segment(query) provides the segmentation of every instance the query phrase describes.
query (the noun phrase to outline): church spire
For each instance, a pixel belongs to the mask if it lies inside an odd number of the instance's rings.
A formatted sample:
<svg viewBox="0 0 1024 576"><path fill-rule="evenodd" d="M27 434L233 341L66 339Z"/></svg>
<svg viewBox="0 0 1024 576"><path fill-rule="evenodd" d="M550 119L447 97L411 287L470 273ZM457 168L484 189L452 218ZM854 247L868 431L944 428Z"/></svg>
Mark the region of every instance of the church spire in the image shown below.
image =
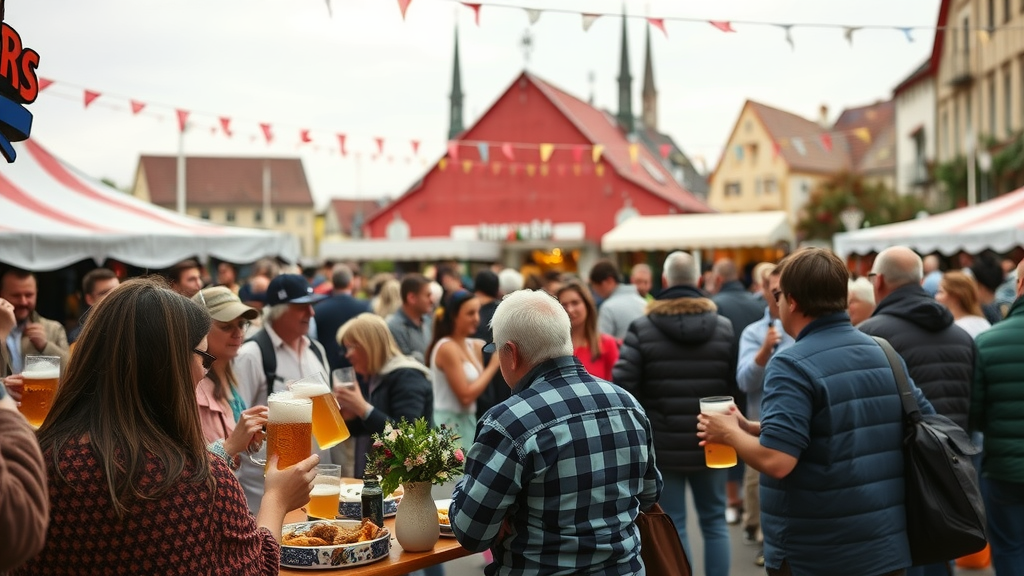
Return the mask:
<svg viewBox="0 0 1024 576"><path fill-rule="evenodd" d="M619 89L619 110L617 116L618 121L621 127L628 133L634 133L634 119L632 109L632 98L631 85L632 79L629 69L629 61L627 31L627 20L625 10L625 6L623 5L621 54L620 63L620 71L618 79Z"/></svg>
<svg viewBox="0 0 1024 576"><path fill-rule="evenodd" d="M655 87L653 68L653 58L651 46L651 26L648 24L646 31L646 48L644 73L642 95L642 123L645 128L652 131L657 132L657 91Z"/></svg>
<svg viewBox="0 0 1024 576"><path fill-rule="evenodd" d="M450 95L450 124L448 136L449 140L453 139L459 134L464 131L463 118L463 93L461 87L461 78L458 37L458 28L456 23L455 32L454 57L453 66L452 87Z"/></svg>

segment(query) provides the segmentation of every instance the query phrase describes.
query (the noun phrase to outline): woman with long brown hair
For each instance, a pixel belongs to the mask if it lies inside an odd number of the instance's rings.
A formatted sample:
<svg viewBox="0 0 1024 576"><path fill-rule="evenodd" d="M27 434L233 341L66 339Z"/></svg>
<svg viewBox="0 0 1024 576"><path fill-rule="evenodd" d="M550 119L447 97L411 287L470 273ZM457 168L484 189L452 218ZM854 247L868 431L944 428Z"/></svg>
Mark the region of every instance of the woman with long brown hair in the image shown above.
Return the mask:
<svg viewBox="0 0 1024 576"><path fill-rule="evenodd" d="M954 318L954 322L974 338L980 333L992 326L984 316L980 303L976 281L961 271L950 271L944 273L935 296L936 300L950 311Z"/></svg>
<svg viewBox="0 0 1024 576"><path fill-rule="evenodd" d="M93 310L55 396L51 410L37 434L47 467L51 514L44 550L14 574L108 574L126 572L185 575L202 573L271 574L279 573L279 541L285 513L306 503L318 460L315 455L286 470L278 470L274 459L266 475L266 490L257 519L250 514L240 484L222 460L209 455L200 424L194 388L214 359L206 350L210 318L204 309L153 279L135 279L120 285Z"/></svg>
<svg viewBox="0 0 1024 576"><path fill-rule="evenodd" d="M588 288L578 281L572 279L557 290L556 296L570 318L571 333L574 353L589 373L599 378L610 381L612 377L612 369L619 357L619 345L612 336L599 332L597 308Z"/></svg>

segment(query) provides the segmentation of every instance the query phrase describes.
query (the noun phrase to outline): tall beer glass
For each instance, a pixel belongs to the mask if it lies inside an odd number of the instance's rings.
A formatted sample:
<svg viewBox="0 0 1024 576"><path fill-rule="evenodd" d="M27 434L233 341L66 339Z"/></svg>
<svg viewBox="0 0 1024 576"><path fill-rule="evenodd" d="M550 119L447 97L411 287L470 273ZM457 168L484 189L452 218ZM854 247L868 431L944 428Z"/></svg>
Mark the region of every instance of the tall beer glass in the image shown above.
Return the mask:
<svg viewBox="0 0 1024 576"><path fill-rule="evenodd" d="M310 493L310 501L308 505L308 516L317 518L330 519L336 518L339 512L341 477L341 466L334 464L321 464L316 467L316 474L313 487Z"/></svg>
<svg viewBox="0 0 1024 576"><path fill-rule="evenodd" d="M706 442L705 447L705 453L706 465L710 468L729 468L737 465L737 455L735 449L727 445ZM701 397L700 402L701 413L706 414L718 413L727 414L734 403L733 397L729 396Z"/></svg>
<svg viewBox="0 0 1024 576"><path fill-rule="evenodd" d="M350 438L350 433L338 407L338 403L334 397L331 389L318 373L293 382L289 385L289 389L296 398L309 398L312 402L312 430L320 449L326 449L332 447Z"/></svg>
<svg viewBox="0 0 1024 576"><path fill-rule="evenodd" d="M264 466L265 470L272 456L277 453L279 459L277 467L283 469L296 464L311 455L312 416L312 402L306 398L295 398L289 391L272 393L268 399L269 410L266 439L266 460L251 455L253 462Z"/></svg>
<svg viewBox="0 0 1024 576"><path fill-rule="evenodd" d="M24 385L21 402L20 411L32 426L38 428L42 423L50 410L57 387L60 373L60 358L56 356L42 356L30 355L25 357L24 369L22 374Z"/></svg>

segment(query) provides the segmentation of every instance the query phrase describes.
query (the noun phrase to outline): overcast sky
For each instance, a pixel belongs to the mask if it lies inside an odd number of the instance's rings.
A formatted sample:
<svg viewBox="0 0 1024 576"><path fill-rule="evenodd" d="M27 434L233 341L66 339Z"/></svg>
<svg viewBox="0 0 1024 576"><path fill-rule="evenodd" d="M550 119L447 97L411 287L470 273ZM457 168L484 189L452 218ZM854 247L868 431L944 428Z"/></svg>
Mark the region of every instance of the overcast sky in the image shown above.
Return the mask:
<svg viewBox="0 0 1024 576"><path fill-rule="evenodd" d="M195 127L184 135L184 150L189 155L301 156L319 207L332 197L398 196L445 152L454 24L458 20L467 127L485 111L524 67L521 38L529 26L525 10L484 5L478 28L470 9L448 0L413 0L404 23L395 0L332 0L333 19L324 0L6 0L6 19L41 56L39 75L56 81L30 108L35 117L32 136L68 162L97 178L110 178L123 187L132 184L139 154L176 154L180 143L174 108L191 110ZM841 109L891 97L891 89L930 55L939 0L626 0L628 14L716 20L792 23L793 51L780 27L734 24L735 34L726 34L705 23L666 22L668 37L652 31L660 125L687 153L713 167L746 98L815 118L825 103L833 120ZM591 91L591 72L596 105L616 110L621 26L619 18L601 17L584 33L579 15L546 12L534 26L529 71L586 100ZM621 0L493 0L514 5L609 13L622 10ZM635 113L639 115L645 22L631 18L629 28ZM913 31L911 43L900 30L857 30L850 46L839 29L802 28L801 23L865 26L924 27ZM213 131L220 115L232 117L233 139ZM373 162L374 137L385 137L385 157ZM348 134L348 158L337 153L336 132ZM82 87L104 94L84 110ZM259 122L273 124L274 143L265 144ZM148 103L142 114L132 116L128 98ZM419 158L409 162L411 138L422 141ZM299 146L299 129L310 128L314 143Z"/></svg>

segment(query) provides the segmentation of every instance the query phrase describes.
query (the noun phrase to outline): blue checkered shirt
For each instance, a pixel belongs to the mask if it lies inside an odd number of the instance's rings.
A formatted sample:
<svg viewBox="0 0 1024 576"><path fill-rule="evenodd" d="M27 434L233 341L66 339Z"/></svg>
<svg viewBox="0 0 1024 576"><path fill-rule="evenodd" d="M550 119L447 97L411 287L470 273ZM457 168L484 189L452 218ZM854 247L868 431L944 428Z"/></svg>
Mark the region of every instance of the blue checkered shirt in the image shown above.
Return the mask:
<svg viewBox="0 0 1024 576"><path fill-rule="evenodd" d="M569 356L546 361L529 372L514 388L512 397L491 409L478 424L476 438L467 456L465 476L458 482L449 511L452 528L460 544L476 553L491 547L495 559L485 572L490 575L643 574L639 533L635 520L641 508L645 510L658 501L664 483L656 467L651 426L643 409L632 396L617 386L589 375L575 357Z"/></svg>

